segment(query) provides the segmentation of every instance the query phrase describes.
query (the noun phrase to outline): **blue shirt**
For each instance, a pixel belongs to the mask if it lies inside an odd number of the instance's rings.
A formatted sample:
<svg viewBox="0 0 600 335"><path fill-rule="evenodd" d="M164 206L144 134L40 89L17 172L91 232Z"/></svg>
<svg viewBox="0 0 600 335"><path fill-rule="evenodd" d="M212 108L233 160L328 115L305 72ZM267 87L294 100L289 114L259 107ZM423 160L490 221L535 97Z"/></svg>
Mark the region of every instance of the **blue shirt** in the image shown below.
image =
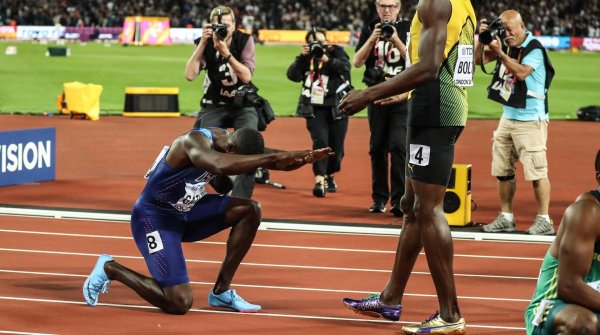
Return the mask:
<svg viewBox="0 0 600 335"><path fill-rule="evenodd" d="M546 94L545 89L546 71L543 51L540 49L535 49L530 52L522 59L521 64L529 66L533 68L533 72L525 78L526 87L528 91L526 101L526 107L523 109L511 107L503 105L503 116L508 119L522 121L535 121L549 119L545 109L545 98ZM527 36L524 42L521 44L520 48L525 48L534 38L530 32L527 32Z"/></svg>
<svg viewBox="0 0 600 335"><path fill-rule="evenodd" d="M205 186L215 175L193 165L180 169L174 169L169 166L166 161L166 157L168 153L168 148L161 153L157 159L157 163L148 174L148 181L142 193L138 199L136 206L140 205L145 207L149 206L164 214L174 216L178 218L184 218L186 213L206 194ZM197 131L202 135L210 140L212 145L213 135L209 129L201 128L196 128L192 131Z"/></svg>

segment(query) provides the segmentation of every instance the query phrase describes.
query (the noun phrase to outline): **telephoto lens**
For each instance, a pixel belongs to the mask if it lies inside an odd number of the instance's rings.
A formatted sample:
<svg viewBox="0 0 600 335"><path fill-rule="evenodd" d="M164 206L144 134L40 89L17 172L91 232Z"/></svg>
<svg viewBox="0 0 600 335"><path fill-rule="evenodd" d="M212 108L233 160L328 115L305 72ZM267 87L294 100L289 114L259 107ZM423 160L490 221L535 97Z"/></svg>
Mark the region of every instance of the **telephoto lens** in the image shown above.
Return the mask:
<svg viewBox="0 0 600 335"><path fill-rule="evenodd" d="M382 23L380 27L381 31L381 35L384 40L388 40L391 38L395 31L393 24L388 21L386 21Z"/></svg>

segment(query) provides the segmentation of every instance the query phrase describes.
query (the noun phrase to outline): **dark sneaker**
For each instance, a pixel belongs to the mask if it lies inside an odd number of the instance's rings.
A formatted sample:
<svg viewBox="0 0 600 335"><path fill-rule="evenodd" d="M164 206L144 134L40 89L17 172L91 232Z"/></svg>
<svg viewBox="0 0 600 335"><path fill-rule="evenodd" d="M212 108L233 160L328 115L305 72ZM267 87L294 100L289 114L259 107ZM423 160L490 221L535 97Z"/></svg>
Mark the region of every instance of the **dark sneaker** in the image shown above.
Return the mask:
<svg viewBox="0 0 600 335"><path fill-rule="evenodd" d="M436 313L421 323L405 326L401 329L407 334L437 334L458 335L462 335L466 334L466 324L464 318L459 319L457 322L452 323L444 321L440 316L438 312Z"/></svg>
<svg viewBox="0 0 600 335"><path fill-rule="evenodd" d="M516 230L515 226L515 222L507 219L501 214L499 214L497 218L489 224L482 226L482 231L487 232L513 232Z"/></svg>
<svg viewBox="0 0 600 335"><path fill-rule="evenodd" d="M373 295L361 300L355 300L347 298L343 298L343 304L355 312L361 314L366 315L371 317L382 318L393 321L399 321L402 310L402 305L388 306L383 304L380 300L380 294L375 294Z"/></svg>
<svg viewBox="0 0 600 335"><path fill-rule="evenodd" d="M397 217L403 217L403 213L404 214L399 205L400 204L394 203L393 203L390 210L390 213Z"/></svg>
<svg viewBox="0 0 600 335"><path fill-rule="evenodd" d="M261 306L249 303L237 294L236 290L229 290L222 293L218 295L214 293L211 288L208 300L209 305L213 307L220 307L232 309L239 312L246 313L255 313L261 311Z"/></svg>
<svg viewBox="0 0 600 335"><path fill-rule="evenodd" d="M527 231L528 234L537 235L551 235L555 233L552 220L549 221L544 218L537 216L534 222L530 228Z"/></svg>
<svg viewBox="0 0 600 335"><path fill-rule="evenodd" d="M326 192L326 190L322 182L317 182L319 183L316 183L313 189L313 195L317 197L324 197Z"/></svg>
<svg viewBox="0 0 600 335"><path fill-rule="evenodd" d="M372 213L383 213L386 211L385 204L378 202L374 202L370 208L369 207L369 212Z"/></svg>
<svg viewBox="0 0 600 335"><path fill-rule="evenodd" d="M327 187L326 191L328 192L335 193L337 190L337 185L334 179L334 177L333 175L325 177L325 180Z"/></svg>
<svg viewBox="0 0 600 335"><path fill-rule="evenodd" d="M83 288L83 293L86 303L91 306L96 306L97 304L100 293L107 293L111 280L107 276L104 267L105 263L113 260L112 256L105 254L99 255L99 257L91 273L88 277L84 283Z"/></svg>

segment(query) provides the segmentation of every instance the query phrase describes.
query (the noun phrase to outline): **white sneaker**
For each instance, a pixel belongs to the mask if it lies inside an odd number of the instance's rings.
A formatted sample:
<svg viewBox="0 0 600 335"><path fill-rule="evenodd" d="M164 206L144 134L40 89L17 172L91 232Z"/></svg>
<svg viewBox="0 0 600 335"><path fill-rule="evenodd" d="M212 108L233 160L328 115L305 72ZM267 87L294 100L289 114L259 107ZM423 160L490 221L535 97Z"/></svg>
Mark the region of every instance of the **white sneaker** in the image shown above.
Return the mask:
<svg viewBox="0 0 600 335"><path fill-rule="evenodd" d="M515 222L507 219L502 214L498 214L500 215L493 221L489 224L482 226L482 230L485 232L513 232L516 230L515 226Z"/></svg>
<svg viewBox="0 0 600 335"><path fill-rule="evenodd" d="M537 235L551 235L555 233L552 219L548 220L542 217L538 216L537 216L533 224L532 225L527 231L528 234Z"/></svg>

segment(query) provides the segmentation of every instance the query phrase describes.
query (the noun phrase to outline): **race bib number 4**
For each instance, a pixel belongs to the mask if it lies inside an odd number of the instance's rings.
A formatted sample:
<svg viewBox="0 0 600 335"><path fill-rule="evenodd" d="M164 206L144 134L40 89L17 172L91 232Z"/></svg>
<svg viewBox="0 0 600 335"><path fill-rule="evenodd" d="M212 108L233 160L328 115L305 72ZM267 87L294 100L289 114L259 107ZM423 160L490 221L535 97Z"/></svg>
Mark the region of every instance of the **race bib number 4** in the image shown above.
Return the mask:
<svg viewBox="0 0 600 335"><path fill-rule="evenodd" d="M422 145L414 144L410 144L410 156L409 163L420 166L428 166L430 158L430 147Z"/></svg>
<svg viewBox="0 0 600 335"><path fill-rule="evenodd" d="M146 236L146 240L149 252L151 254L155 253L159 251L163 250L163 243L158 231L153 231L155 232L148 233Z"/></svg>
<svg viewBox="0 0 600 335"><path fill-rule="evenodd" d="M473 45L458 45L458 52L457 61L453 77L455 85L463 87L468 86L473 86L473 74L474 70L473 53Z"/></svg>

